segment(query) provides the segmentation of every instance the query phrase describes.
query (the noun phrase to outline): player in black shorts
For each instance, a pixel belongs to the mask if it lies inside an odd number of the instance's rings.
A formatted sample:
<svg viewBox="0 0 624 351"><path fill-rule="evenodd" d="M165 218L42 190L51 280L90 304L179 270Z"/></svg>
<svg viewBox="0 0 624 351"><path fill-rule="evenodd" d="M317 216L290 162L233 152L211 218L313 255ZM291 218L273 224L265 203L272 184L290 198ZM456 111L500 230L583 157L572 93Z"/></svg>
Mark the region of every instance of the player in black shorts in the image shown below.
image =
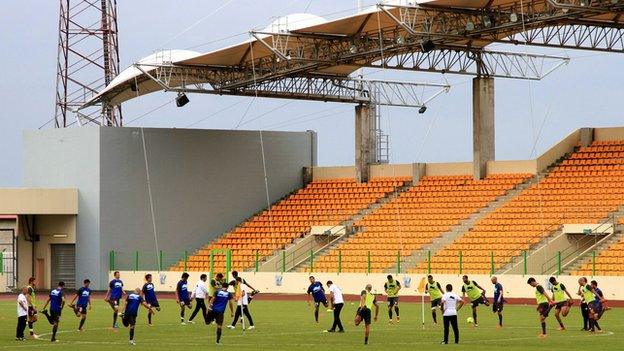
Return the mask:
<svg viewBox="0 0 624 351"><path fill-rule="evenodd" d="M528 279L527 284L536 289L535 293L537 305L537 310L539 315L542 331L542 333L538 336L542 338L546 337L546 319L548 316L551 309L554 304L554 302L543 287L537 283L536 279L532 277Z"/></svg>
<svg viewBox="0 0 624 351"><path fill-rule="evenodd" d="M364 344L367 345L369 337L370 331L372 308L375 307L375 315L374 320L377 321L378 315L379 310L377 301L375 296L372 292L372 285L368 284L365 288L361 293L361 297L359 307L356 314L355 323L358 327L363 320L365 324L365 340Z"/></svg>

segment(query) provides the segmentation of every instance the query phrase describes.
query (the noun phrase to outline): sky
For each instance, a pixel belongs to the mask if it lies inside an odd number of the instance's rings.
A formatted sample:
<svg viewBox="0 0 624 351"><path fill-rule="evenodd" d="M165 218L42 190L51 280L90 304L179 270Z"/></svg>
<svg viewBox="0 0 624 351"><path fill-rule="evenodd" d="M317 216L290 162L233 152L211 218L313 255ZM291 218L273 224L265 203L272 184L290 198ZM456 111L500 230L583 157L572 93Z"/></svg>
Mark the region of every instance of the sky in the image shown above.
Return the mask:
<svg viewBox="0 0 624 351"><path fill-rule="evenodd" d="M530 159L540 154L566 135L580 127L624 126L622 101L624 94L624 61L621 55L591 52L527 47L522 51L569 56L570 63L539 82L496 79L496 160ZM332 19L356 12L356 0L236 0L232 1L194 0L123 0L118 2L121 69L160 49L189 49L204 52L246 40L250 29L261 29L278 17L293 13L308 12ZM0 67L4 68L0 80L0 186L21 186L22 132L39 128L53 117L54 107L58 30L58 0L4 0L0 5ZM318 132L318 163L322 166L354 164L354 107L346 104L192 95L190 104L183 108L174 107L172 93L159 92L123 104L124 118L128 126L178 128L313 131ZM472 118L471 77L467 76L396 72L372 69L363 71L366 78L420 82L449 83L452 90L432 102L425 114L420 115L412 108L382 108L382 128L390 137L392 163L471 161L472 157ZM163 108L147 113L164 104ZM497 50L508 49L498 45ZM376 1L363 1L372 5Z"/></svg>

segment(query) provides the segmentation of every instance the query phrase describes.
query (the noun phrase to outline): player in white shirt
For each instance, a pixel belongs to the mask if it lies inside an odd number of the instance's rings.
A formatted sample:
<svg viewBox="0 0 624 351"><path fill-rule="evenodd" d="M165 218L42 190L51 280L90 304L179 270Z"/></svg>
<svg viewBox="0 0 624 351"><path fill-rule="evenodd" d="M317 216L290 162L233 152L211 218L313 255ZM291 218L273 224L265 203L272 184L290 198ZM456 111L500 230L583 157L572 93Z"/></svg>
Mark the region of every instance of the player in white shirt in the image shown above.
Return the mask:
<svg viewBox="0 0 624 351"><path fill-rule="evenodd" d="M23 287L22 292L18 295L17 302L17 313L18 319L16 333L16 341L24 341L25 339L24 332L27 324L28 314L28 305L29 307L28 301L26 297L29 291L28 287Z"/></svg>
<svg viewBox="0 0 624 351"><path fill-rule="evenodd" d="M201 309L202 315L206 324L208 324L207 313L207 309L205 301L208 295L209 291L207 285L206 287L207 275L205 274L201 274L200 279L197 284L191 295L191 299L195 299L196 303L195 308L190 317L188 322L194 324L193 320L197 314Z"/></svg>
<svg viewBox="0 0 624 351"><path fill-rule="evenodd" d="M327 285L329 290L330 296L330 306L333 311L334 319L332 327L326 332L335 332L338 327L338 332L343 333L344 331L340 318L341 311L344 306L344 300L341 289L331 281L327 281L326 285Z"/></svg>
<svg viewBox="0 0 624 351"><path fill-rule="evenodd" d="M249 324L248 330L255 329L252 317L249 311L249 294L252 290L247 285L243 283L241 277L236 277L235 296L237 300L237 306L234 318L231 325L228 326L229 329L235 329L236 324L238 320L244 314Z"/></svg>
<svg viewBox="0 0 624 351"><path fill-rule="evenodd" d="M459 342L459 333L457 315L458 312L464 304L462 298L458 295L452 292L453 288L451 284L446 285L446 293L443 295L442 300L443 321L444 327L444 338L441 344L448 344L449 330L449 325L452 326L454 334L455 342L457 345Z"/></svg>

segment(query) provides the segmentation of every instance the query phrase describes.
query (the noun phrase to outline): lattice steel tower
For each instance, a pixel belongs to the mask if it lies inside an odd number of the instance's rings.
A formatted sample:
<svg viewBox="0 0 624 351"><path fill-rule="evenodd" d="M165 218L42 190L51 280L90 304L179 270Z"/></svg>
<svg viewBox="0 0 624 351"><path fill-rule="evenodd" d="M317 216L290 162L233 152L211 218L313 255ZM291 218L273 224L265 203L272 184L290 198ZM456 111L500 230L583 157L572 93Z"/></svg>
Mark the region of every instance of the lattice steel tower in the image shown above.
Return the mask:
<svg viewBox="0 0 624 351"><path fill-rule="evenodd" d="M106 126L122 126L123 122L120 107L110 107L100 104L88 109L83 110L73 118L73 111L87 101L95 94L103 89L119 72L118 28L117 23L117 0L60 0L60 14L59 29L55 123L55 128L64 128L76 123L83 124L94 124Z"/></svg>

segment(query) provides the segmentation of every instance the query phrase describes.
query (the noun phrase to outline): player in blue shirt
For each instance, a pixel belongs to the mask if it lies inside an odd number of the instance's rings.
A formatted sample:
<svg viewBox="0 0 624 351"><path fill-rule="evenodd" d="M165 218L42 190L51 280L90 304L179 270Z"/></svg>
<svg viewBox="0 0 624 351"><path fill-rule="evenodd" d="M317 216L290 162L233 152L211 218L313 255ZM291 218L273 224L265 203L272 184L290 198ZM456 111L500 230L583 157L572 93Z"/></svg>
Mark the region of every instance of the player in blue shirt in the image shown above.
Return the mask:
<svg viewBox="0 0 624 351"><path fill-rule="evenodd" d="M147 304L141 295L141 289L137 287L134 291L127 296L123 310L122 321L123 325L130 328L129 333L129 343L132 345L136 345L134 338L135 326L139 308L142 304L146 308L151 312L152 308Z"/></svg>
<svg viewBox="0 0 624 351"><path fill-rule="evenodd" d="M155 313L154 309L155 310L160 311L160 306L158 300L156 296L155 289L154 285L152 281L152 274L146 274L145 279L146 283L142 286L142 295L146 303L152 308L148 314L148 325L152 327L152 317Z"/></svg>
<svg viewBox="0 0 624 351"><path fill-rule="evenodd" d="M503 285L498 282L497 277L491 277L491 281L494 286L493 290L494 292L492 307L493 313L498 314L499 323L497 328L503 328L503 317L502 313L504 306L504 302L505 302L504 298Z"/></svg>
<svg viewBox="0 0 624 351"><path fill-rule="evenodd" d="M315 280L315 276L309 276L310 285L308 288L307 293L311 298L314 302L314 314L315 320L318 325L319 321L319 310L320 304L323 304L326 309L328 307L328 303L325 295L325 291L321 282ZM311 301L308 301L309 306Z"/></svg>
<svg viewBox="0 0 624 351"><path fill-rule="evenodd" d="M63 292L64 285L66 284L62 281L60 281L57 288L51 291L47 300L43 308L42 312L46 317L51 325L53 325L51 341L53 342L57 342L56 336L61 315L62 310L65 304L65 300ZM50 304L50 309L49 314L46 308Z"/></svg>
<svg viewBox="0 0 624 351"><path fill-rule="evenodd" d="M224 320L224 313L227 306L230 308L231 316L234 314L233 305L229 302L233 299L234 295L227 291L229 284L225 283L220 287L222 288L216 290L213 296L211 296L209 303L208 312L206 322L206 324L211 324L214 320L217 326L216 335L216 343L219 344L220 342L222 332L222 328Z"/></svg>
<svg viewBox="0 0 624 351"><path fill-rule="evenodd" d="M87 311L91 309L91 301L90 297L91 291L89 287L90 285L90 280L86 278L83 282L84 285L77 291L69 306L73 309L77 317L81 318L79 325L78 331L83 331L83 327L86 320L87 315ZM73 303L77 300L78 300L76 304Z"/></svg>
<svg viewBox="0 0 624 351"><path fill-rule="evenodd" d="M176 301L178 305L179 305L181 309L180 314L181 324L184 325L186 324L184 320L185 310L187 306L190 310L192 307L190 297L188 289L188 280L189 274L185 272L181 275L181 279L178 283L176 287Z"/></svg>
<svg viewBox="0 0 624 351"><path fill-rule="evenodd" d="M117 318L119 313L119 302L126 293L123 289L123 283L120 279L120 272L115 270L114 275L114 279L110 281L108 290L105 296L105 301L109 303L109 304L113 310L113 328L116 329L118 328L117 322Z"/></svg>
<svg viewBox="0 0 624 351"><path fill-rule="evenodd" d="M603 331L598 323L605 311L610 309L606 304L606 300L604 299L604 295L600 288L598 288L598 284L596 280L592 280L590 283L594 289L595 299L596 297L594 311L595 315L594 326L598 331Z"/></svg>

